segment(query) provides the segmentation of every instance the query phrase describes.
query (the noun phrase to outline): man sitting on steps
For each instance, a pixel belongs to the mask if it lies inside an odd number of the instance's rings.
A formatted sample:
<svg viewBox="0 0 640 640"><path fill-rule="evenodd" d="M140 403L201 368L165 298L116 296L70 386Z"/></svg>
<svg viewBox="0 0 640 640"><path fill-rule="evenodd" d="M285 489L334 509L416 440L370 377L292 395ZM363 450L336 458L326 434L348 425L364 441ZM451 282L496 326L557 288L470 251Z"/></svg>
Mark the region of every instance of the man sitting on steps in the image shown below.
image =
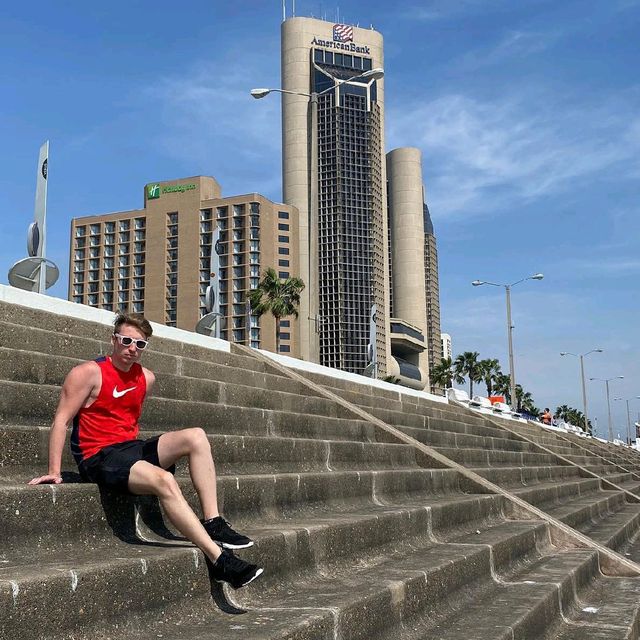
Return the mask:
<svg viewBox="0 0 640 640"><path fill-rule="evenodd" d="M150 323L140 314L121 315L116 316L111 355L81 364L73 368L66 377L50 432L48 474L33 479L28 484L61 483L61 462L67 427L73 421L71 449L83 479L113 489L140 495L157 495L166 516L181 533L203 551L212 564L212 574L216 580L228 582L235 588L243 587L259 576L264 570L237 557L228 549L240 549L252 546L253 541L233 530L218 512L215 469L210 446L205 432L199 427L170 432L145 440L138 439L139 431L138 421L145 396L154 384L155 374L138 363L153 331ZM185 499L173 474L175 462L184 456L188 458L190 475L200 501L204 519L200 521Z"/></svg>

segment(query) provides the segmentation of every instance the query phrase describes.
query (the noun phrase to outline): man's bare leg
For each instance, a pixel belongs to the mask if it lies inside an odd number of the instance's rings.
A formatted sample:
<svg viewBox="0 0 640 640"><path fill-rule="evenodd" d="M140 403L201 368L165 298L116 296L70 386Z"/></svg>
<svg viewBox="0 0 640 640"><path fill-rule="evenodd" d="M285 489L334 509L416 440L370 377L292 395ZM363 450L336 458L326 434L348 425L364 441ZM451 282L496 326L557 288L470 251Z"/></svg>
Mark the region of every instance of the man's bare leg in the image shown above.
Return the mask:
<svg viewBox="0 0 640 640"><path fill-rule="evenodd" d="M176 480L172 474L146 461L138 461L131 468L128 483L128 487L131 492L138 495L153 495L157 496L166 515L173 525L188 539L204 552L214 564L221 553L220 548L211 538L185 499Z"/></svg>
<svg viewBox="0 0 640 640"><path fill-rule="evenodd" d="M201 504L204 519L207 520L218 516L216 473L210 446L205 432L200 428L191 428L178 431L165 433L158 440L158 455L161 466L167 468L174 464L181 457L188 457L190 475Z"/></svg>

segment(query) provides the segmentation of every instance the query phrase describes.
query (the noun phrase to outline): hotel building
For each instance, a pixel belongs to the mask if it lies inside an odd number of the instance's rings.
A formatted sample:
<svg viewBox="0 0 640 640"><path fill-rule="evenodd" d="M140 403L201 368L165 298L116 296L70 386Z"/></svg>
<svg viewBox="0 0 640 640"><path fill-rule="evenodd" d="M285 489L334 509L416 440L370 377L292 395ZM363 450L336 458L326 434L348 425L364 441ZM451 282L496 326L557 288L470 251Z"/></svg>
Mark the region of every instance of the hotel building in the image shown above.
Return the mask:
<svg viewBox="0 0 640 640"><path fill-rule="evenodd" d="M71 247L69 281L69 299L75 302L114 311L121 310L144 313L149 320L192 331L205 312L205 291L210 282L214 229L220 228L219 259L219 302L223 320L221 337L229 341L275 351L275 321L269 314L257 319L249 313L246 301L248 292L258 286L263 270L272 266L281 278L298 275L298 213L295 207L275 203L256 193L222 198L220 185L213 177L197 177L147 184L144 189L144 208L134 210L75 218L71 224ZM292 316L280 320L281 352L295 356L299 355L298 322Z"/></svg>

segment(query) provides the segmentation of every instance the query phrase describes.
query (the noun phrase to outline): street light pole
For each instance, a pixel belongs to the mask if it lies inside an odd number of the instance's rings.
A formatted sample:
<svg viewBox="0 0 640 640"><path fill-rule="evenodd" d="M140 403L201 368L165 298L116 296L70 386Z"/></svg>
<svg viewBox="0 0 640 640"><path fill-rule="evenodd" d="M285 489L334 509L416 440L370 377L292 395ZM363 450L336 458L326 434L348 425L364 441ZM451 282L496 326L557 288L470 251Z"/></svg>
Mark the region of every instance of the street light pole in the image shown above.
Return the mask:
<svg viewBox="0 0 640 640"><path fill-rule="evenodd" d="M499 287L504 287L506 292L507 323L508 335L510 388L510 400L512 409L517 409L516 385L515 376L514 356L513 351L513 327L511 309L511 288L516 285L527 280L543 280L543 273L537 273L510 284L499 284L487 281L475 280L472 283L473 286L489 285Z"/></svg>
<svg viewBox="0 0 640 640"><path fill-rule="evenodd" d="M590 381L596 380L605 382L607 399L608 415L608 427L609 441L613 443L613 429L611 411L610 400L609 381L616 379L624 379L624 376L617 376L610 378L606 379L594 378L590 378Z"/></svg>
<svg viewBox="0 0 640 640"><path fill-rule="evenodd" d="M309 178L310 182L309 189L309 220L308 224L309 234L309 327L308 331L309 339L309 358L311 362L320 363L320 355L318 323L319 309L319 289L318 224L318 211L319 207L318 192L318 92L312 92L309 99L310 115L310 143Z"/></svg>
<svg viewBox="0 0 640 640"><path fill-rule="evenodd" d="M510 295L511 285L505 285L506 295L507 318L508 334L509 359L510 379L510 390L512 409L517 409L517 403L514 360L513 347L513 328L511 312L511 297Z"/></svg>
<svg viewBox="0 0 640 640"><path fill-rule="evenodd" d="M629 404L630 400L636 399L640 399L640 396L635 396L634 398L624 399L626 403L627 419L627 444L631 446L631 426L630 409ZM620 396L619 398L614 398L614 401L623 400Z"/></svg>
<svg viewBox="0 0 640 640"><path fill-rule="evenodd" d="M563 356L570 355L579 358L580 362L581 380L582 395L585 433L589 433L589 427L588 410L586 390L584 367L584 357L592 353L602 353L603 349L597 348L582 354L576 354L569 352L561 352L560 355Z"/></svg>
<svg viewBox="0 0 640 640"><path fill-rule="evenodd" d="M606 382L606 393L607 397L608 415L608 421L609 441L613 443L613 432L612 421L610 401L609 380L608 378L605 382Z"/></svg>

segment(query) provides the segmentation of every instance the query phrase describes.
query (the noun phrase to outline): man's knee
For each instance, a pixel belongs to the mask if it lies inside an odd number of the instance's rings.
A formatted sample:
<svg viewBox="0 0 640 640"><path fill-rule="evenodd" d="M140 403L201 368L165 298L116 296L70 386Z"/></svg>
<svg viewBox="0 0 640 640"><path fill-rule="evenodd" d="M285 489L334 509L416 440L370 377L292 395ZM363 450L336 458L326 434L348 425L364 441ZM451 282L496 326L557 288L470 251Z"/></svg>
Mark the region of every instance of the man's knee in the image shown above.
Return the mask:
<svg viewBox="0 0 640 640"><path fill-rule="evenodd" d="M185 430L185 434L187 437L191 448L199 448L210 447L208 438L206 432L201 427L195 427Z"/></svg>
<svg viewBox="0 0 640 640"><path fill-rule="evenodd" d="M157 493L158 497L166 497L180 494L180 488L173 474L162 469L158 468L154 475L154 477L152 481Z"/></svg>

